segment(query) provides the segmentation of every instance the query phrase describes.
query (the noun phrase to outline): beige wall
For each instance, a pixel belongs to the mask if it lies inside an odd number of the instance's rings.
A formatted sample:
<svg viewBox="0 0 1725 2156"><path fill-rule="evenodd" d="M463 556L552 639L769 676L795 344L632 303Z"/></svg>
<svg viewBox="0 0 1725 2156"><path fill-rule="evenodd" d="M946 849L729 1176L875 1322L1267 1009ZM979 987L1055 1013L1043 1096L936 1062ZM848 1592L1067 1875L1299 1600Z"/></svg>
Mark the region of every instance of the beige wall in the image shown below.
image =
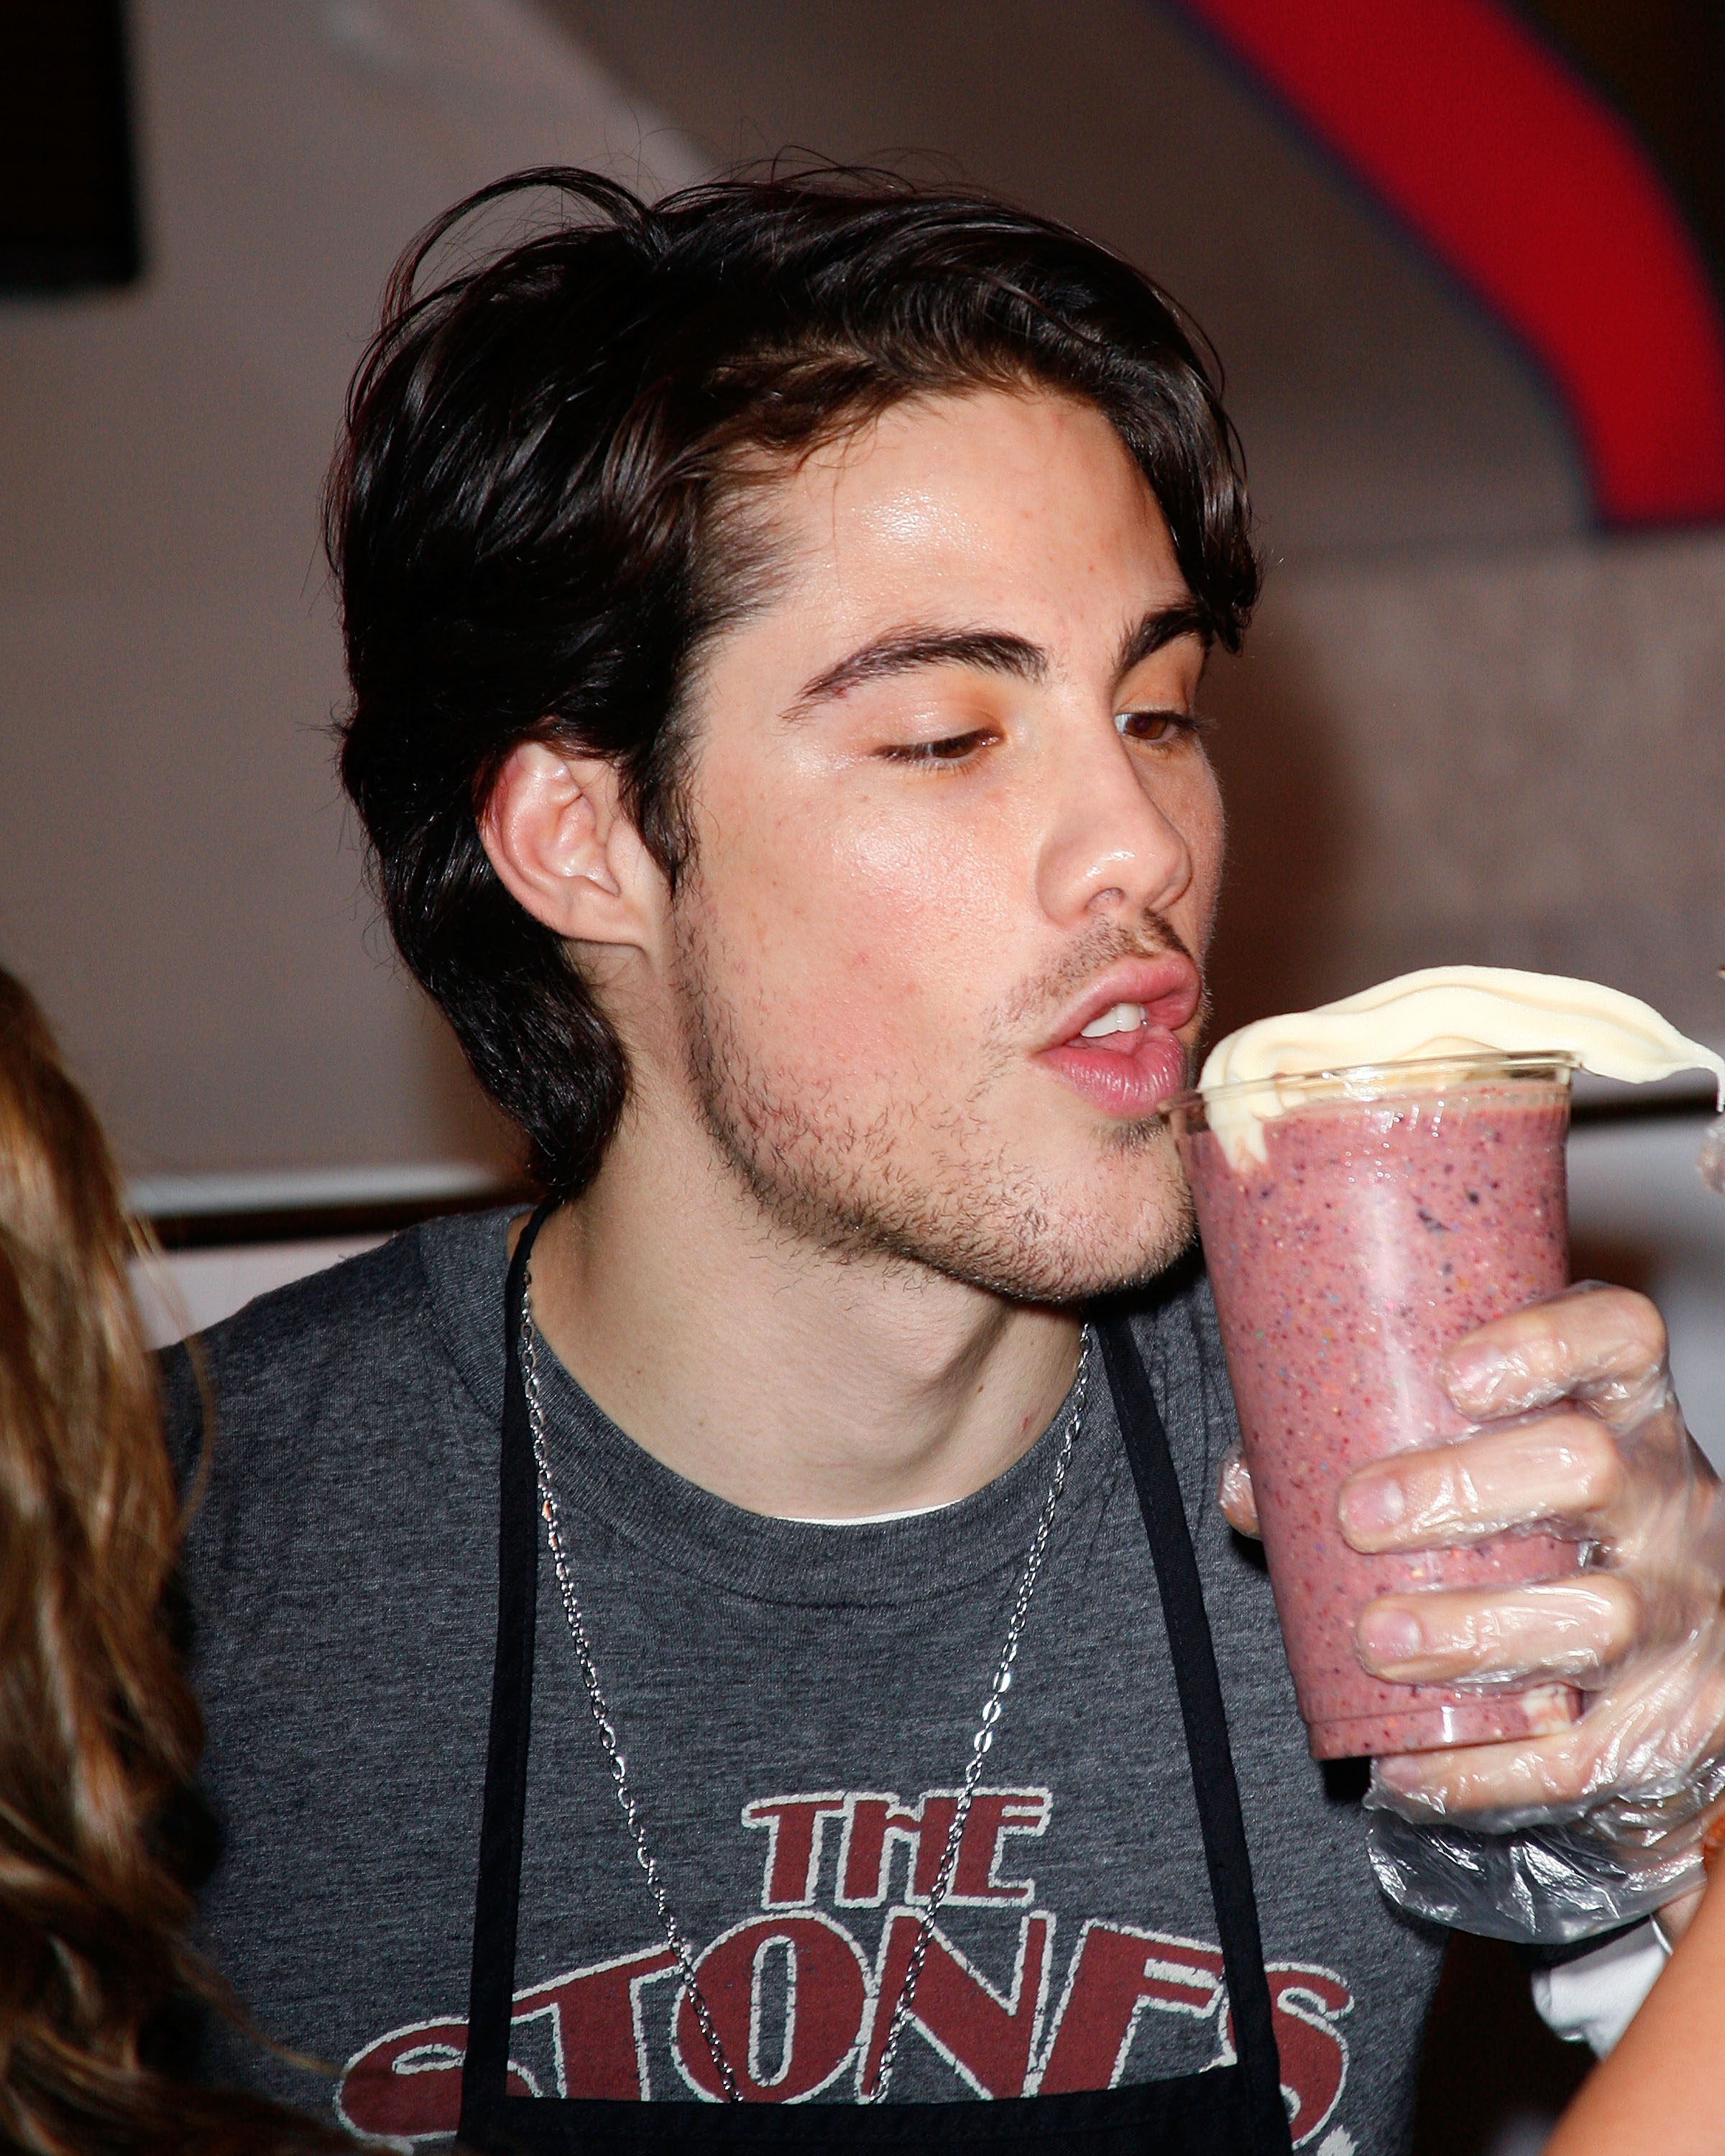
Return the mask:
<svg viewBox="0 0 1725 2156"><path fill-rule="evenodd" d="M1218 953L1218 1013L1225 1021L1348 992L1397 971L1450 961L1510 965L1594 977L1651 999L1686 1030L1725 1046L1725 536L1709 534L1296 563L1275 575L1248 657L1217 670L1211 704L1220 717L1215 746L1232 811L1232 875Z"/></svg>

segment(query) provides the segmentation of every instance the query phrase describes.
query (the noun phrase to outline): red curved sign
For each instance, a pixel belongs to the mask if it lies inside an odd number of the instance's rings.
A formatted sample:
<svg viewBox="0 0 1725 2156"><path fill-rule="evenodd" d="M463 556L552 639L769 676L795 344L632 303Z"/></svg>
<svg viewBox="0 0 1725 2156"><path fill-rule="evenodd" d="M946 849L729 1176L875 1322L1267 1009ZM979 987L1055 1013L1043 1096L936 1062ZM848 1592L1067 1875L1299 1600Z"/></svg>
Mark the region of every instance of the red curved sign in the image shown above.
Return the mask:
<svg viewBox="0 0 1725 2156"><path fill-rule="evenodd" d="M1579 436L1601 518L1625 526L1725 517L1725 329L1707 274L1665 187L1626 125L1506 8L1486 0L1181 0L1330 147L1523 342L1553 378Z"/></svg>

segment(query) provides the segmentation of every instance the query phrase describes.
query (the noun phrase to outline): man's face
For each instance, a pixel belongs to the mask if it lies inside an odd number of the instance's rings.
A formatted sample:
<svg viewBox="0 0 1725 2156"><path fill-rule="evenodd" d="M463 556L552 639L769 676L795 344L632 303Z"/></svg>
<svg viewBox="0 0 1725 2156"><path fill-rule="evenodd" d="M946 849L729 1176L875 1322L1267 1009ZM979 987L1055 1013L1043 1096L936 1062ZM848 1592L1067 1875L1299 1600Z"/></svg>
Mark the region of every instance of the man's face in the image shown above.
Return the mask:
<svg viewBox="0 0 1725 2156"><path fill-rule="evenodd" d="M785 575L769 606L717 640L695 687L694 864L673 905L671 992L688 1094L724 1159L779 1225L832 1250L892 1255L1017 1298L1063 1301L1147 1276L1169 1260L1189 1233L1185 1185L1153 1104L1183 1083L1202 1019L1200 975L1223 851L1219 795L1191 721L1205 649L1158 504L1111 428L1091 408L1045 395L983 393L906 405L773 487L764 504Z"/></svg>

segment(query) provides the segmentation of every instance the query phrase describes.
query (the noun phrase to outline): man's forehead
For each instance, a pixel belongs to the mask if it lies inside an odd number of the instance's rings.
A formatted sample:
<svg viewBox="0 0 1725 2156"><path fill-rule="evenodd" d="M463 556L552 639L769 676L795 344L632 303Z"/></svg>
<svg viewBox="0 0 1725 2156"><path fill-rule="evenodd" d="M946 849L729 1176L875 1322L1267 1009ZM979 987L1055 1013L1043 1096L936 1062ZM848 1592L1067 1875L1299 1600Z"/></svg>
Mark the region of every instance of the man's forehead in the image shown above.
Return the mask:
<svg viewBox="0 0 1725 2156"><path fill-rule="evenodd" d="M1167 525L1147 479L1111 421L1093 404L1050 392L984 388L903 398L840 429L792 462L748 461L737 467L757 514L780 527L803 550L819 550L871 533L888 542L937 542L982 516L1029 512L1039 498L1052 495L1074 516L1112 515L1167 541Z"/></svg>
<svg viewBox="0 0 1725 2156"><path fill-rule="evenodd" d="M833 445L754 493L753 504L780 569L767 606L825 617L850 647L918 630L953 636L982 625L1049 646L1050 623L1034 618L1051 606L1069 616L1081 608L1111 638L1169 608L1193 603L1160 509L1145 477L1107 419L1096 408L1050 395L989 391L924 399L892 408L845 444Z"/></svg>

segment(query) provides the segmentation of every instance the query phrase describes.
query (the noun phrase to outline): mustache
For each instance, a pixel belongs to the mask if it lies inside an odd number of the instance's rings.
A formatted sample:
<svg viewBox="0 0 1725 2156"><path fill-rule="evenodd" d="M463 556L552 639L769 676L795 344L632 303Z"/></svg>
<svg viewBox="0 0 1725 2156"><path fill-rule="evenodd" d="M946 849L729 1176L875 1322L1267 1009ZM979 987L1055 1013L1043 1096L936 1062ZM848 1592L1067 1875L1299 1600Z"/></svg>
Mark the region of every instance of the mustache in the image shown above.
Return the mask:
<svg viewBox="0 0 1725 2156"><path fill-rule="evenodd" d="M1000 1027L1014 1031L1058 1010L1099 973L1122 960L1150 959L1173 952L1186 958L1199 974L1200 996L1197 1014L1200 1033L1207 1027L1210 1012L1209 989L1202 963L1169 921L1157 913L1147 912L1137 924L1106 921L1081 937L1052 969L1011 993L997 1009L994 1018Z"/></svg>

